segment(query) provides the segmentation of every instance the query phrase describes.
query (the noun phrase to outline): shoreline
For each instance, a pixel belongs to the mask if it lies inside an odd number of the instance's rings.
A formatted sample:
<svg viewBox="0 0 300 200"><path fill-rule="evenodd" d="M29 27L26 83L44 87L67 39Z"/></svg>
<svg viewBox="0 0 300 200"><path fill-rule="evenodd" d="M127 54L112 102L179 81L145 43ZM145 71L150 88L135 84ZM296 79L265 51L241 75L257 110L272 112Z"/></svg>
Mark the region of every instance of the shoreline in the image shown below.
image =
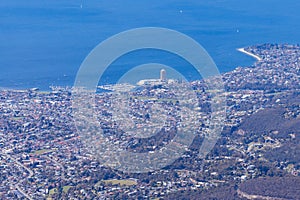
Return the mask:
<svg viewBox="0 0 300 200"><path fill-rule="evenodd" d="M238 48L237 51L241 52L254 58L258 61L261 61L263 59L258 56L245 50L245 48Z"/></svg>
<svg viewBox="0 0 300 200"><path fill-rule="evenodd" d="M18 89L18 88L0 87L0 91L6 91L23 92L27 92L34 89L38 89L37 90L36 92L41 93L50 92L54 91L50 88L45 90L46 89L32 88L22 88ZM237 48L236 50L245 54L254 58L258 61L260 61L263 59L258 56L245 50L245 48ZM69 88L72 86L56 86L59 88ZM231 72L230 70L229 72Z"/></svg>

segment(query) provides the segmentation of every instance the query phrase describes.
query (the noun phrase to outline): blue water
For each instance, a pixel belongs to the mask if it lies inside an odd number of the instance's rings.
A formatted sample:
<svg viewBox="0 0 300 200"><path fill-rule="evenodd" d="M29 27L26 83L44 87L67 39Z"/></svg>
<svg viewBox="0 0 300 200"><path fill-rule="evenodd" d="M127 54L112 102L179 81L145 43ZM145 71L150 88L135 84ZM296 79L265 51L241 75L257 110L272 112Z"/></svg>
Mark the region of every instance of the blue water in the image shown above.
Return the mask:
<svg viewBox="0 0 300 200"><path fill-rule="evenodd" d="M235 50L239 47L269 42L298 44L300 40L300 1L294 0L253 0L249 1L233 0L217 0L213 1L189 0L182 1L176 0L153 1L143 0L75 0L71 1L31 0L26 1L12 0L0 0L0 87L9 88L27 88L36 87L46 90L52 85L64 86L73 84L78 68L85 57L98 43L115 34L133 28L149 26L170 28L181 32L195 39L205 48L215 61L221 72L227 72L238 66L245 66L253 64L254 59ZM156 61L170 60L169 65L178 65L181 61L156 53L146 52L145 56L132 56L116 62L116 66L137 66L137 60L150 62L155 57ZM116 69L111 77L118 77Z"/></svg>

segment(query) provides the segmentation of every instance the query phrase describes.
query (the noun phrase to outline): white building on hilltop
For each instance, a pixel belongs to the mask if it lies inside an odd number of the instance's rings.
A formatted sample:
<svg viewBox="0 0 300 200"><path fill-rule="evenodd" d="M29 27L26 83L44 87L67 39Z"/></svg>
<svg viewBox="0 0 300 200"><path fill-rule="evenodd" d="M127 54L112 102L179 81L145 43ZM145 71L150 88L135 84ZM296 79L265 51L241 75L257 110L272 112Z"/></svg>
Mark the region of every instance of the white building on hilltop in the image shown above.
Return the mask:
<svg viewBox="0 0 300 200"><path fill-rule="evenodd" d="M160 72L160 78L158 79L147 79L141 80L136 84L141 86L144 85L160 85L166 82L167 81L166 76L166 71L165 69L161 69Z"/></svg>
<svg viewBox="0 0 300 200"><path fill-rule="evenodd" d="M166 70L165 69L161 69L160 74L160 80L162 81L166 81Z"/></svg>

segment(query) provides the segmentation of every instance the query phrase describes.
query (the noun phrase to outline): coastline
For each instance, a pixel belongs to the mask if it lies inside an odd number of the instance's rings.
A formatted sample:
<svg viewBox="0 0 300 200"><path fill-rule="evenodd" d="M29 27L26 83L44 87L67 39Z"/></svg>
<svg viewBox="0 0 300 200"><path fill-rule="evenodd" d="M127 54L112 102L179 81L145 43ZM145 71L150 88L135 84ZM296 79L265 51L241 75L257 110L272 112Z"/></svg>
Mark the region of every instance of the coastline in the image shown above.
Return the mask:
<svg viewBox="0 0 300 200"><path fill-rule="evenodd" d="M21 92L25 92L35 89L39 90L36 92L41 93L48 93L54 90L50 89L46 89L34 88L16 88L4 87L0 87L0 91L8 91ZM247 51L246 51L244 47L240 48L235 49L240 52L245 54L254 58L258 61L264 60L262 58L257 55L254 54ZM73 86L56 86L59 88L68 88ZM229 72L231 72L230 70Z"/></svg>
<svg viewBox="0 0 300 200"><path fill-rule="evenodd" d="M237 51L239 51L254 58L258 61L261 61L263 59L258 56L245 50L245 48L238 48Z"/></svg>

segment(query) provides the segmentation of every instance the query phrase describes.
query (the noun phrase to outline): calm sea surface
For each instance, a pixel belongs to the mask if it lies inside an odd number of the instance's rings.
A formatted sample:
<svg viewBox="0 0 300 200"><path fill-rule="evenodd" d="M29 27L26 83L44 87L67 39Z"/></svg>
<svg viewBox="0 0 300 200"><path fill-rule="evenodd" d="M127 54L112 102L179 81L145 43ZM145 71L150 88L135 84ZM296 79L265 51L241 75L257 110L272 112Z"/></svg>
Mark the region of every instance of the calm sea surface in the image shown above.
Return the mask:
<svg viewBox="0 0 300 200"><path fill-rule="evenodd" d="M254 59L235 50L240 47L270 42L275 43L285 43L296 44L300 43L300 1L294 0L243 0L217 0L213 1L191 0L180 1L176 0L154 0L150 1L142 0L75 0L71 1L31 0L26 1L12 0L8 1L0 0L0 87L17 89L37 87L46 91L52 85L65 86L73 84L78 69L82 61L95 46L107 38L122 31L134 28L149 26L170 28L184 33L198 41L208 52L215 61L221 72L227 72L238 66L245 66L253 64ZM164 52L154 51L132 53L117 60L104 77L103 82L111 83L117 80L125 69L144 63L153 62L163 63L170 66L180 66L183 70L186 63ZM196 79L191 72L186 72L186 76L192 79Z"/></svg>

